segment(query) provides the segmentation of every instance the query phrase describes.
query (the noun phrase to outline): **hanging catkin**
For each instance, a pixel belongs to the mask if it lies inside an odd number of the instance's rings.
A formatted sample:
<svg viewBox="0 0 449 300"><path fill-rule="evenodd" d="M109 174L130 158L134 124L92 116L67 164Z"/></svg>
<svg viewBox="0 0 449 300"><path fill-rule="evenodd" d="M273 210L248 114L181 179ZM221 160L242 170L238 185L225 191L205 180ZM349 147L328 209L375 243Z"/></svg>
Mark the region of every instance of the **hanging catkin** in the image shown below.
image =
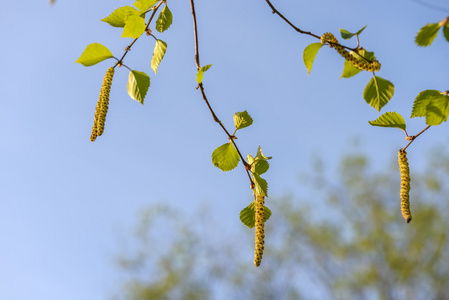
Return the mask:
<svg viewBox="0 0 449 300"><path fill-rule="evenodd" d="M264 247L264 197L259 195L255 195L255 250L254 263L257 268L261 263Z"/></svg>
<svg viewBox="0 0 449 300"><path fill-rule="evenodd" d="M355 67L359 69L372 72L380 70L381 64L376 60L369 62L363 59L358 59L352 55L345 49L341 45L337 45L338 41L332 33L326 32L321 37L321 43L324 44L327 42L330 42L329 45L331 48L335 48L339 54L352 64Z"/></svg>
<svg viewBox="0 0 449 300"><path fill-rule="evenodd" d="M401 177L401 187L400 191L401 205L401 211L403 216L407 223L408 223L412 220L412 216L410 210L409 194L410 190L410 173L408 161L406 155L408 154L404 151L399 149L398 156L399 166Z"/></svg>
<svg viewBox="0 0 449 300"><path fill-rule="evenodd" d="M94 122L90 139L92 142L96 140L97 137L102 135L104 131L105 120L108 108L110 91L113 77L114 73L114 67L109 67L104 77L100 92L99 100L98 100L95 112Z"/></svg>

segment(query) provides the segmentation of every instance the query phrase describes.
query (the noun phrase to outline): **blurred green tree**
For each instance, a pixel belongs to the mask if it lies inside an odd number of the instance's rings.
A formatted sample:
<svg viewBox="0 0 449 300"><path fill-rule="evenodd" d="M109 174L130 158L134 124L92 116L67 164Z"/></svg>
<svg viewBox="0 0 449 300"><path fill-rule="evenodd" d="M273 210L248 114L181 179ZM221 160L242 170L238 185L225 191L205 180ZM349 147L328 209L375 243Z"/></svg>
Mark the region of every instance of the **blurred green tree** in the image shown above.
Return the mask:
<svg viewBox="0 0 449 300"><path fill-rule="evenodd" d="M430 156L427 169L420 173L412 173L411 209L414 219L407 225L401 215L399 198L400 180L397 165L380 173L371 172L366 158L362 155L351 155L343 159L337 176L323 175L330 173L318 166L312 174L307 175L306 187L317 194L315 199L293 201L291 197L280 199L270 199L270 205L275 213L276 222L267 222L268 237L264 265L255 271L244 250L229 246L229 240L234 240L233 246L248 239L237 234L227 236L214 226L202 226L165 207L148 208L140 223L134 253L125 255L120 260L127 282L119 298L136 300L157 299L415 299L449 299L449 250L448 233L449 157L443 153L435 153ZM248 244L248 256L253 254ZM207 218L206 214L196 220Z"/></svg>

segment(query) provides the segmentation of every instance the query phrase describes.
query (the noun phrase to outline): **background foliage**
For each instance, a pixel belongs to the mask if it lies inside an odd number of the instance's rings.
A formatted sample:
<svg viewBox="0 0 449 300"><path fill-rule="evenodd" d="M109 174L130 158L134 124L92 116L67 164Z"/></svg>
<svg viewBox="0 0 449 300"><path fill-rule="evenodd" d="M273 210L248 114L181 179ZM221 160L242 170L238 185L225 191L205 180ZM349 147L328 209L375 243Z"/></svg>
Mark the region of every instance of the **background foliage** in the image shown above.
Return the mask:
<svg viewBox="0 0 449 300"><path fill-rule="evenodd" d="M325 177L326 169L318 160L314 172L301 177L308 189L321 191L317 197L288 196L272 202L276 220L267 223L267 244L263 268L258 272L251 271L251 263L244 258L240 248L231 245L246 240L240 233L220 234L222 225L216 220L211 220L207 214L207 209L195 214L202 218L190 218L181 212L162 206L148 208L138 222L138 228L133 250L123 255L119 262L127 279L124 291L118 299L285 299L445 299L448 292L449 268L449 241L447 232L449 207L446 196L449 191L449 156L436 152L427 158L428 168L422 172L412 174L414 188L411 201L415 217L411 226L406 224L400 216L398 191L399 179L395 164L385 168L380 172L371 172L366 156L354 153L342 159L338 179ZM167 235L171 236L161 244L160 235ZM160 224L165 224L166 228L161 232Z"/></svg>

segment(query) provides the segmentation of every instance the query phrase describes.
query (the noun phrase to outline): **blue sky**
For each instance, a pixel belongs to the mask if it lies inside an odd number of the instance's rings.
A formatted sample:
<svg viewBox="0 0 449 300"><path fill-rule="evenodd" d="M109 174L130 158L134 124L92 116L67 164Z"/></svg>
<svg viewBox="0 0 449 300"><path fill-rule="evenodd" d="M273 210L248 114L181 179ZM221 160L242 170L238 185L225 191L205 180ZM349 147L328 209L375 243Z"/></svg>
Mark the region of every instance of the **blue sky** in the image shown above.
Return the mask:
<svg viewBox="0 0 449 300"><path fill-rule="evenodd" d="M156 35L169 45L156 77L150 68L154 39L142 37L125 59L125 65L151 75L151 85L144 106L129 98L126 91L128 72L125 68L117 69L112 88L105 133L93 143L89 140L95 108L104 72L115 62L109 60L88 68L74 62L89 43L103 43L119 58L130 39L120 39L121 31L99 21L119 6L131 5L133 1L88 1L57 0L53 7L45 1L3 1L0 13L0 29L2 68L0 79L0 298L12 300L106 299L121 281L114 262L140 210L149 205L161 202L190 212L207 202L211 214L220 217L221 226L247 230L239 222L237 213L251 201L249 183L242 165L232 172L224 173L212 165L210 157L213 150L227 141L226 136L212 120L196 88L192 24L188 1L168 3L175 19L169 31ZM355 138L377 167L384 167L405 143L401 130L371 127L367 121L376 119L380 114L364 102L362 92L371 75L364 73L350 79L339 79L344 61L334 50L322 47L309 77L302 61L302 50L316 39L298 34L270 11L265 1L234 1L198 0L196 4L199 29L201 64L213 64L204 79L207 94L218 116L228 128L232 128L234 112L247 110L254 119L254 125L238 132L238 144L245 156L261 145L266 155L274 156L266 176L271 197L300 193L297 174L308 171L314 158L321 157L333 168L341 155L352 151ZM409 120L413 100L420 91L427 89L448 90L448 43L439 35L430 48L420 48L414 45L414 35L424 24L441 21L449 12L449 5L444 1L425 1L432 4L447 7L447 11L437 11L408 0L380 1L301 1L273 0L273 4L300 28L320 35L328 31L338 34L339 28L355 31L368 24L361 37L362 46L374 52L383 66L378 75L393 82L396 88L394 98L381 112L397 111L405 117L410 135L426 127L422 119ZM408 159L419 169L421 158L434 145L448 145L447 123L430 130L411 146ZM253 249L243 249L251 260Z"/></svg>

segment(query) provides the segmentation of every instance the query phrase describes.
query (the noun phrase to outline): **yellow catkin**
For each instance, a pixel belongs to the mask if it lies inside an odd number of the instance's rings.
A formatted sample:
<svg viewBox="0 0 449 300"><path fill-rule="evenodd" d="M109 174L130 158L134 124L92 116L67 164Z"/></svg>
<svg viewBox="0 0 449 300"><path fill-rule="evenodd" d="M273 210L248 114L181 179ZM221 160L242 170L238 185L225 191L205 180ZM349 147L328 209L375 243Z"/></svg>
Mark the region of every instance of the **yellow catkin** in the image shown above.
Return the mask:
<svg viewBox="0 0 449 300"><path fill-rule="evenodd" d="M260 266L263 254L264 248L264 236L265 238L264 231L264 197L256 194L255 199L255 250L254 263L256 267Z"/></svg>
<svg viewBox="0 0 449 300"><path fill-rule="evenodd" d="M330 41L329 45L331 48L335 48L339 54L352 64L355 67L359 69L372 72L380 70L381 64L376 60L369 62L363 59L359 59L352 55L345 48L340 45L335 45L339 42L332 33L326 32L321 37L321 43L324 44Z"/></svg>
<svg viewBox="0 0 449 300"><path fill-rule="evenodd" d="M114 67L109 67L104 77L100 92L99 100L98 100L95 112L94 122L90 139L92 142L96 140L97 137L102 135L104 131L104 127L108 108L110 91L113 77L114 73Z"/></svg>
<svg viewBox="0 0 449 300"><path fill-rule="evenodd" d="M400 149L398 155L399 166L401 177L401 187L400 191L401 205L401 212L403 216L407 223L408 223L412 220L412 216L410 210L409 194L410 190L410 173L408 161L406 156L406 152Z"/></svg>

